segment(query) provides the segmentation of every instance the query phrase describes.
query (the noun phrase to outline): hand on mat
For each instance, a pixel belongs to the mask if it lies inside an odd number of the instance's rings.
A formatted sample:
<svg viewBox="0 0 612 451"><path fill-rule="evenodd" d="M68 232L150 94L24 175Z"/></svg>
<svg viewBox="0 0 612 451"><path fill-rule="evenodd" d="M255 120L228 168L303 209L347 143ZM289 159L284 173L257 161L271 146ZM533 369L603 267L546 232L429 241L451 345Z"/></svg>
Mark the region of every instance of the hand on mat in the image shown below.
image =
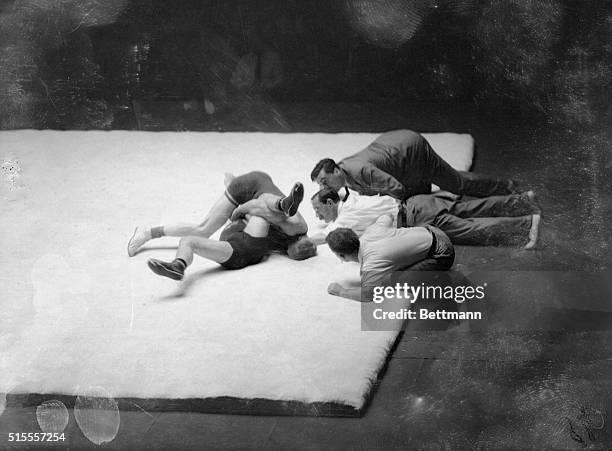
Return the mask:
<svg viewBox="0 0 612 451"><path fill-rule="evenodd" d="M337 296L341 296L341 293L343 289L343 287L339 284L335 282L330 283L327 290L329 294Z"/></svg>
<svg viewBox="0 0 612 451"><path fill-rule="evenodd" d="M233 212L231 218L232 221L237 220L248 214L252 216L257 216L263 218L271 224L278 224L287 220L283 212L279 211L276 206L280 197L271 194L263 193L260 197L251 200L237 207Z"/></svg>

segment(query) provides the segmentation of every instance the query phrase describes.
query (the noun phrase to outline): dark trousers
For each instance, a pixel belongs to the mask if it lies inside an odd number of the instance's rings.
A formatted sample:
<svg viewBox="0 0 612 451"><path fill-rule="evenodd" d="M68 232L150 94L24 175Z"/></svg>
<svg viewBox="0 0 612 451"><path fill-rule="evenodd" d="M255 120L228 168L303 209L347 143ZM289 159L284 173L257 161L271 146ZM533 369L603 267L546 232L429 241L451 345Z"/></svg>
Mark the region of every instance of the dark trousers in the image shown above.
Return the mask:
<svg viewBox="0 0 612 451"><path fill-rule="evenodd" d="M538 211L525 194L519 194L503 196L491 196L477 199L453 201L438 194L414 196L406 201L408 225L414 225L433 224L447 234L453 243L461 245L518 245L527 239L531 225L532 215Z"/></svg>
<svg viewBox="0 0 612 451"><path fill-rule="evenodd" d="M432 285L444 285L448 277L446 274L453 264L455 257L455 252L453 244L447 235L443 232L435 227L430 225L425 226L432 234L432 245L426 258L408 267L390 274L387 284L391 287L397 283L401 284L405 283L416 286L421 284Z"/></svg>
<svg viewBox="0 0 612 451"><path fill-rule="evenodd" d="M414 271L442 271L450 269L454 263L455 255L454 247L450 239L443 231L431 226L425 226L432 233L433 241L427 258L418 262L407 268L407 270Z"/></svg>
<svg viewBox="0 0 612 451"><path fill-rule="evenodd" d="M488 176L476 173L455 170L444 160L439 156L422 136L418 135L411 144L410 149L411 168L414 173L410 178L418 181L413 186L408 179L405 183L407 196L431 193L430 184L434 183L442 189L453 193L477 197L512 194L513 190L511 180L505 178Z"/></svg>

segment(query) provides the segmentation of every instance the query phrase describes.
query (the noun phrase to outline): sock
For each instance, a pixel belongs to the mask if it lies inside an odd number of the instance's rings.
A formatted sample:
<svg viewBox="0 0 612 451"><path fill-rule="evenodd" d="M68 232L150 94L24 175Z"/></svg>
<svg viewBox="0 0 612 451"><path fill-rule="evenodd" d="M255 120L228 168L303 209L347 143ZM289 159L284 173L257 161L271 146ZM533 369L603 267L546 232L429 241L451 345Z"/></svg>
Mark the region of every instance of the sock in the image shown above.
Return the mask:
<svg viewBox="0 0 612 451"><path fill-rule="evenodd" d="M152 239L158 238L164 236L165 234L163 228L163 226L160 226L156 227L152 227L150 230L151 235Z"/></svg>
<svg viewBox="0 0 612 451"><path fill-rule="evenodd" d="M187 264L184 259L179 258L175 258L172 263L173 265L177 265L181 268L180 269L184 271L187 266Z"/></svg>

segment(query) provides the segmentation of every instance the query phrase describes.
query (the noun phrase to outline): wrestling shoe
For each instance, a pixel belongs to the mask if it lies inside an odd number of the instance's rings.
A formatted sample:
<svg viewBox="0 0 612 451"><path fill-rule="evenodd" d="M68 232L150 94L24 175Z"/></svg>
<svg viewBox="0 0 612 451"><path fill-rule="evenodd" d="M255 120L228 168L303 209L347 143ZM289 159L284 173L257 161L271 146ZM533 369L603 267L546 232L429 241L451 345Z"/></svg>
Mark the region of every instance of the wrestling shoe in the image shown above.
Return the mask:
<svg viewBox="0 0 612 451"><path fill-rule="evenodd" d="M280 200L279 205L280 209L289 217L293 216L297 213L299 205L303 199L304 195L304 188L301 182L297 182L292 188L289 196L285 197Z"/></svg>
<svg viewBox="0 0 612 451"><path fill-rule="evenodd" d="M535 249L538 240L539 232L539 227L541 219L540 214L534 214L532 217L532 222L531 227L529 233L529 241L524 248L528 250Z"/></svg>
<svg viewBox="0 0 612 451"><path fill-rule="evenodd" d="M129 257L133 257L137 252L151 237L149 230L140 227L136 227L132 236L128 243L127 250Z"/></svg>
<svg viewBox="0 0 612 451"><path fill-rule="evenodd" d="M178 281L182 280L184 275L184 271L185 267L180 261L166 262L160 260L154 259L149 259L147 263L150 269L155 273L159 275L167 277Z"/></svg>

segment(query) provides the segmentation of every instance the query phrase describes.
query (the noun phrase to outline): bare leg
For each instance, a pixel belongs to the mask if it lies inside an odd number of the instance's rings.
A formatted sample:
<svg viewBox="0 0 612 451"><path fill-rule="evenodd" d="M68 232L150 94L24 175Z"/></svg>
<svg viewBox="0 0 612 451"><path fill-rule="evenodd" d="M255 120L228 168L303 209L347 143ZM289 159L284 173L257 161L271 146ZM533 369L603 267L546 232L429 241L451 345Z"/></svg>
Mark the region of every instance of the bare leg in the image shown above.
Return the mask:
<svg viewBox="0 0 612 451"><path fill-rule="evenodd" d="M213 240L208 238L192 236L184 237L180 241L175 258L182 259L188 267L193 261L193 257L194 253L200 256L219 263L222 263L228 260L232 254L232 248L229 242Z"/></svg>
<svg viewBox="0 0 612 451"><path fill-rule="evenodd" d="M149 240L163 236L181 237L190 236L198 236L208 238L226 223L235 207L227 198L224 194L215 203L201 224L181 223L177 223L151 228L136 228L134 233L128 244L128 254L130 257L135 255L140 248Z"/></svg>
<svg viewBox="0 0 612 451"><path fill-rule="evenodd" d="M195 236L208 238L223 226L229 218L235 207L227 198L224 194L215 203L201 224L197 225L185 223L176 223L163 226L163 232L165 236L181 237L190 236Z"/></svg>
<svg viewBox="0 0 612 451"><path fill-rule="evenodd" d="M177 280L182 280L185 269L192 263L194 254L198 255L218 263L224 263L232 257L234 251L230 243L226 241L219 241L197 236L187 236L180 239L175 259L171 262L166 262L155 259L149 259L148 264L149 268L157 274ZM253 237L258 237L262 238L267 236L269 228L268 222L259 217L251 217L243 231Z"/></svg>
<svg viewBox="0 0 612 451"><path fill-rule="evenodd" d="M256 198L249 201L239 206L233 211L231 219L234 220L247 215L255 216L263 218L269 223L278 227L285 233L292 236L307 233L308 228L305 221L299 212L297 212L289 218L278 209L278 204L282 197L273 194L265 193Z"/></svg>
<svg viewBox="0 0 612 451"><path fill-rule="evenodd" d="M207 238L195 236L188 236L181 239L177 250L176 257L183 260L188 267L192 263L194 253L200 256L219 263L227 261L232 256L232 250L231 246L228 242L213 240ZM263 219L259 217L251 217L245 227L244 232L254 237L266 237L269 229L269 224Z"/></svg>

